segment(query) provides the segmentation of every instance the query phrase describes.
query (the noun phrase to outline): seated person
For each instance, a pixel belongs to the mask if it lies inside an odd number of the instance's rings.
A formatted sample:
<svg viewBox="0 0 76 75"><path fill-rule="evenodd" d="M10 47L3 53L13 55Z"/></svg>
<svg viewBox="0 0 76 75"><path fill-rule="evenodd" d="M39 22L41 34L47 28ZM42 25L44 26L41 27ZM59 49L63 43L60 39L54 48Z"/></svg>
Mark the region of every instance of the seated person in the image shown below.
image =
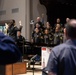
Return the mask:
<svg viewBox="0 0 76 75"><path fill-rule="evenodd" d="M21 34L21 30L17 30L17 32L16 43L18 46L22 55L24 54L24 50L25 46L24 48L25 43L25 39Z"/></svg>

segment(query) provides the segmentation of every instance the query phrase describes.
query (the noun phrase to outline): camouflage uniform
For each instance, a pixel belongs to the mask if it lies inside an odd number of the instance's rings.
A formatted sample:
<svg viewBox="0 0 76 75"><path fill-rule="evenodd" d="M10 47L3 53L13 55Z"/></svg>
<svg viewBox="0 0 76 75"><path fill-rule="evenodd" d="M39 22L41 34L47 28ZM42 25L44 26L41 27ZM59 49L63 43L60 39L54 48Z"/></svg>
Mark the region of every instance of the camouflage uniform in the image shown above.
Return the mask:
<svg viewBox="0 0 76 75"><path fill-rule="evenodd" d="M41 43L42 41L42 35L39 31L38 33L34 32L33 31L32 36L33 43Z"/></svg>
<svg viewBox="0 0 76 75"><path fill-rule="evenodd" d="M57 44L63 43L63 34L59 32L60 33L55 33L54 36L54 44L59 45Z"/></svg>

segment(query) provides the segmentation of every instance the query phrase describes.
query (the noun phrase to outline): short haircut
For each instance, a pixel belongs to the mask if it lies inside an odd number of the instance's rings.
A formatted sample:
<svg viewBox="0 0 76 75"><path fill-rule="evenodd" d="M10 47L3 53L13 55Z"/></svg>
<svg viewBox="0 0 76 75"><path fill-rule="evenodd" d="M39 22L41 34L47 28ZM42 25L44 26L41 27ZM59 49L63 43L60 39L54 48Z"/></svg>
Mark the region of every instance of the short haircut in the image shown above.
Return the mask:
<svg viewBox="0 0 76 75"><path fill-rule="evenodd" d="M15 20L11 20L13 21L14 24L15 22Z"/></svg>
<svg viewBox="0 0 76 75"><path fill-rule="evenodd" d="M19 30L18 28L17 32L21 32L20 28Z"/></svg>
<svg viewBox="0 0 76 75"><path fill-rule="evenodd" d="M71 19L71 21L70 19L66 25L66 27L65 27L67 31L67 35L71 38L76 38L76 23L74 23L72 22L75 21L76 22L76 19Z"/></svg>

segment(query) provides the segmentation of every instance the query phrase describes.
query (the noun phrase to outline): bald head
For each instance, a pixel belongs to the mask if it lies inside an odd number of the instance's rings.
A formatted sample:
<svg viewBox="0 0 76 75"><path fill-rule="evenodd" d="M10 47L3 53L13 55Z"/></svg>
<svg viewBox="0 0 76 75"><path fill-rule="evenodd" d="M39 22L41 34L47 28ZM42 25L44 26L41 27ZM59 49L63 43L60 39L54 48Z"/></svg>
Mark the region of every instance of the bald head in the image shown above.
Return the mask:
<svg viewBox="0 0 76 75"><path fill-rule="evenodd" d="M76 19L73 19L69 20L67 24L73 27L76 27Z"/></svg>
<svg viewBox="0 0 76 75"><path fill-rule="evenodd" d="M66 32L68 36L68 37L72 38L76 38L76 19L72 19L70 20L69 20L66 26Z"/></svg>

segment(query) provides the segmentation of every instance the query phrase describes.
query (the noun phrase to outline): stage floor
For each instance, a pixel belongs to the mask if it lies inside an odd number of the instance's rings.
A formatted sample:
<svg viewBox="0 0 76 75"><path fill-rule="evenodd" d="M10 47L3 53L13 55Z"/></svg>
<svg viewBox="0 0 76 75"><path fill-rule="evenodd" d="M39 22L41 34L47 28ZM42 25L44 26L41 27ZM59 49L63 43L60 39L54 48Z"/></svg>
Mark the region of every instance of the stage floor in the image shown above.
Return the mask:
<svg viewBox="0 0 76 75"><path fill-rule="evenodd" d="M31 64L30 69L27 69L27 73L25 74L16 74L18 75L42 75L41 69L41 65L35 65L34 68L35 66L34 74L33 73L33 69L32 71L33 66Z"/></svg>

